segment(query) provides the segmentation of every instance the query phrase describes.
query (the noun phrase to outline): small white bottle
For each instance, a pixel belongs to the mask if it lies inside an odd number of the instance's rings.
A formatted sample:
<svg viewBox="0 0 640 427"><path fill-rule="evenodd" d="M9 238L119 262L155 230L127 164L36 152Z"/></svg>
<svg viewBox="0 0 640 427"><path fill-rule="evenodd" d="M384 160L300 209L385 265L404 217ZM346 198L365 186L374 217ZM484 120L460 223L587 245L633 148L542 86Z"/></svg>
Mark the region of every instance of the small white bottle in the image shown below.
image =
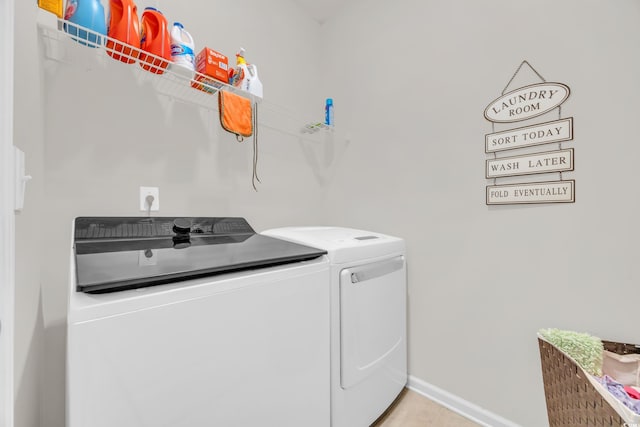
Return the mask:
<svg viewBox="0 0 640 427"><path fill-rule="evenodd" d="M181 23L175 22L171 31L171 56L173 63L189 69L194 72L195 66L194 42L192 36L186 31Z"/></svg>

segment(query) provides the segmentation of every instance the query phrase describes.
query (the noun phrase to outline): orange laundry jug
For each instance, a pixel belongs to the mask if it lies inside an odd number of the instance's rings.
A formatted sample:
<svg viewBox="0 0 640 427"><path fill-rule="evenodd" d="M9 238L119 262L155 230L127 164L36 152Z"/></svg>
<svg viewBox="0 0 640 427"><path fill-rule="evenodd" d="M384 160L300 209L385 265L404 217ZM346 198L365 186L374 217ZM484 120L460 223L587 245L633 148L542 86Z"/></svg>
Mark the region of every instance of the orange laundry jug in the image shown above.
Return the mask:
<svg viewBox="0 0 640 427"><path fill-rule="evenodd" d="M162 13L156 9L151 7L146 7L142 15L141 22L141 37L140 46L142 51L139 56L140 64L144 69L156 74L163 74L171 59L171 41L166 19ZM149 52L150 54L146 54L143 52Z"/></svg>
<svg viewBox="0 0 640 427"><path fill-rule="evenodd" d="M127 63L133 63L138 58L140 43L140 30L139 19L137 13L137 7L132 0L110 0L110 11L108 21L108 37L106 45L108 54L117 60ZM122 55L116 53L121 51Z"/></svg>

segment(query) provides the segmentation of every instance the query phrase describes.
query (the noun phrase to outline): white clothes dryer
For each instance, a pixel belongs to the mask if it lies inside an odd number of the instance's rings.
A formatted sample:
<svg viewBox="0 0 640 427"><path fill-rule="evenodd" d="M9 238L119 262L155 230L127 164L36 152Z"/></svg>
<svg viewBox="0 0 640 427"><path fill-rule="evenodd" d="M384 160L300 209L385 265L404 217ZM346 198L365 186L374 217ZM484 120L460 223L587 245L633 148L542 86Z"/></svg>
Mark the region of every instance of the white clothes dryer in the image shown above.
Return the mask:
<svg viewBox="0 0 640 427"><path fill-rule="evenodd" d="M406 300L406 277L405 244L403 239L378 233L354 229L331 227L290 227L268 230L263 234L327 250L331 268L331 427L368 427L383 413L402 391L407 381Z"/></svg>

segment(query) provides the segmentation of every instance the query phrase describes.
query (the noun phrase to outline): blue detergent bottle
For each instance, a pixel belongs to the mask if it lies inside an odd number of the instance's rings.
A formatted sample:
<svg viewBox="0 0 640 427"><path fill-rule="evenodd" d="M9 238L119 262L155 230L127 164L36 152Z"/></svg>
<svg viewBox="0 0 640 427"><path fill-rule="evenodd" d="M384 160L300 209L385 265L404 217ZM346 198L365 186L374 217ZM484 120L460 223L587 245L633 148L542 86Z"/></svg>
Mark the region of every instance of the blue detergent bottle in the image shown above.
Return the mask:
<svg viewBox="0 0 640 427"><path fill-rule="evenodd" d="M104 7L99 0L68 0L64 19L74 25L64 24L65 31L71 35L73 39L84 45L95 47L102 45L103 41L102 35L106 35L107 31Z"/></svg>

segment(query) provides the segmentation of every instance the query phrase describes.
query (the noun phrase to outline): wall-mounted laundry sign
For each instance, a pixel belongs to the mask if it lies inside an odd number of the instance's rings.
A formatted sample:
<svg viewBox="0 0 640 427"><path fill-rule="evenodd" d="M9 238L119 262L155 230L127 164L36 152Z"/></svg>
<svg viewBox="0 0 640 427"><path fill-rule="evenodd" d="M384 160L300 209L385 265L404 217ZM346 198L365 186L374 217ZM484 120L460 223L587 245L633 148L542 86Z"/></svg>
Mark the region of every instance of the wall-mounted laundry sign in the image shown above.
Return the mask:
<svg viewBox="0 0 640 427"><path fill-rule="evenodd" d="M492 123L492 132L485 135L485 153L493 154L493 158L485 159L485 179L493 179L493 185L486 186L486 205L495 205L531 203L573 203L575 199L575 180L563 180L562 173L574 171L574 148L564 149L561 143L573 141L573 117L562 118L561 105L570 97L570 88L563 83L547 82L527 61L523 61L518 68L500 96L492 101L484 110L484 118ZM528 85L506 92L520 70L526 64L542 82ZM559 173L559 179L535 182L497 184L497 179L529 175L555 174ZM531 120L545 115L546 121L513 128L496 130L496 124L507 124ZM558 143L558 149L532 153L531 147ZM553 115L557 109L557 119L549 120L548 116ZM509 156L502 155L504 151L509 151Z"/></svg>
<svg viewBox="0 0 640 427"><path fill-rule="evenodd" d="M564 102L569 97L570 91L566 85L559 83L541 83L520 88L501 96L492 102L485 110L484 114L487 120L494 122L505 123L520 121L542 115L556 108Z"/></svg>
<svg viewBox="0 0 640 427"><path fill-rule="evenodd" d="M500 132L487 134L485 137L485 152L488 153L530 146L573 140L573 118L569 118L510 130Z"/></svg>
<svg viewBox="0 0 640 427"><path fill-rule="evenodd" d="M497 159L491 159L486 161L486 179L501 177L536 174L542 173L571 171L574 169L573 160L574 148L559 150L533 154L508 157Z"/></svg>
<svg viewBox="0 0 640 427"><path fill-rule="evenodd" d="M487 186L487 204L520 204L543 203L567 203L574 202L574 194L575 180L563 180L565 181L541 182L518 184L514 184Z"/></svg>

